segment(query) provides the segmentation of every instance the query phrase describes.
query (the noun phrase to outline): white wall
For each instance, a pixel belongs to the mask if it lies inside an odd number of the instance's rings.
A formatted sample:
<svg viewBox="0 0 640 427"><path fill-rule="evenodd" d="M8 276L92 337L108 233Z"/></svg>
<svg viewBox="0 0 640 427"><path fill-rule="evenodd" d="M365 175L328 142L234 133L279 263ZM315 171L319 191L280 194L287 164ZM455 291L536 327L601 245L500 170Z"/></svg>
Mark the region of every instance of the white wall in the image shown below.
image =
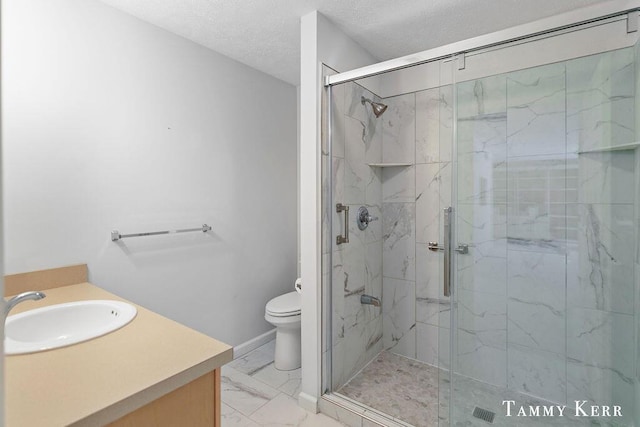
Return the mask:
<svg viewBox="0 0 640 427"><path fill-rule="evenodd" d="M321 350L321 253L320 246L321 238L320 169L321 159L320 144L322 76L321 64L325 64L337 71L345 71L377 62L374 58L318 12L314 11L302 17L301 23L300 156L300 206L301 272L303 284L302 303L302 379L299 403L308 410L316 411L321 384L320 374Z"/></svg>
<svg viewBox="0 0 640 427"><path fill-rule="evenodd" d="M4 357L0 356L0 427L4 427L5 423L4 384ZM4 295L4 247L3 230L0 226L0 295ZM0 355L4 355L4 350L3 346L4 342L4 322L0 322ZM2 122L2 108L0 104L0 165L2 162L2 147L3 143L2 136L3 123ZM0 224L2 224L3 212L3 196L2 187L0 184ZM3 56L1 53L3 53L0 47L0 100L2 97L2 69L1 64ZM2 30L2 7L3 1L0 1L0 34ZM5 311L4 300L0 299L3 302L0 305L0 310Z"/></svg>
<svg viewBox="0 0 640 427"><path fill-rule="evenodd" d="M6 268L8 274L87 262L92 283L235 346L272 328L263 318L266 301L292 289L296 274L296 88L93 0L5 0L3 12L3 113ZM110 231L117 228L123 233L195 227L205 223L213 226L213 232L126 239L116 243L110 241Z"/></svg>

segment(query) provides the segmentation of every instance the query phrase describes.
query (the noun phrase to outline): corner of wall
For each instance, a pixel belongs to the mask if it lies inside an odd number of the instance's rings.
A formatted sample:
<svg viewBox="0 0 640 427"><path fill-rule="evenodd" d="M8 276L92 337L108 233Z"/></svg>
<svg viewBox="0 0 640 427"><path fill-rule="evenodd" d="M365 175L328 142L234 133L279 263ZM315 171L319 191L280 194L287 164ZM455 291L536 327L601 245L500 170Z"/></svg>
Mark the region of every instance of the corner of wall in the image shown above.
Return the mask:
<svg viewBox="0 0 640 427"><path fill-rule="evenodd" d="M301 217L300 196L301 192L300 179L300 160L301 128L301 106L300 102L301 90L301 85L296 85L296 112L297 134L296 132L297 140L296 148L297 170L297 193L296 191L297 198L296 202L297 208L297 272L297 277L301 277Z"/></svg>
<svg viewBox="0 0 640 427"><path fill-rule="evenodd" d="M319 413L318 406L318 398L315 397L303 392L299 392L298 401L299 406L308 411L312 413Z"/></svg>
<svg viewBox="0 0 640 427"><path fill-rule="evenodd" d="M312 411L317 411L317 400L321 393L321 295L321 204L320 200L321 184L320 164L322 77L321 64L326 64L337 70L344 71L375 63L376 59L327 19L315 10L301 17L301 83L299 91L299 203L300 273L303 283L302 304L302 381L299 401L301 406Z"/></svg>
<svg viewBox="0 0 640 427"><path fill-rule="evenodd" d="M4 295L4 241L3 230L4 226L3 215L3 196L2 187L0 184L0 295ZM4 386L5 382L4 377L4 357L0 357L0 427L5 426L5 421ZM4 355L4 350L3 346L4 340L4 321L0 326L0 354ZM2 162L2 109L0 104L0 165ZM0 32L2 28L2 11L2 1L0 0ZM0 67L0 99L2 94L2 72ZM5 305L4 299L0 305L0 308L4 313ZM2 61L0 58L0 66Z"/></svg>

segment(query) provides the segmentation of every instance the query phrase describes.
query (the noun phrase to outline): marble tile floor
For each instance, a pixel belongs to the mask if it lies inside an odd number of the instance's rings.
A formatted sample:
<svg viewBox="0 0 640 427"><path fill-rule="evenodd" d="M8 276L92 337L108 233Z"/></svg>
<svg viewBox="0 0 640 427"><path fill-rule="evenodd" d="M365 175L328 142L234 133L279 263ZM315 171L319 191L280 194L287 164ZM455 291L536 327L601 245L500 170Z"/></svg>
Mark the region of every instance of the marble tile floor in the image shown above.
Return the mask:
<svg viewBox="0 0 640 427"><path fill-rule="evenodd" d="M338 391L338 393L376 410L387 414L417 427L449 426L449 374L430 365L383 350L376 358ZM502 404L502 400L514 400L520 405L547 405L551 404L522 394L477 381L467 377L457 376L454 380L454 397L456 404L454 411L454 426L530 426L534 427L561 426L619 426L615 422L611 423L601 419L579 418L567 416L524 418L506 417L506 409ZM492 411L496 414L492 424L471 416L476 406ZM443 386L438 388L439 382Z"/></svg>
<svg viewBox="0 0 640 427"><path fill-rule="evenodd" d="M277 427L284 426L317 427L344 427L342 424L322 414L313 414L299 407L297 401L301 380L300 369L292 371L278 371L274 366L275 341L271 341L223 367L221 380L222 400L221 409L222 427L256 427L260 426Z"/></svg>

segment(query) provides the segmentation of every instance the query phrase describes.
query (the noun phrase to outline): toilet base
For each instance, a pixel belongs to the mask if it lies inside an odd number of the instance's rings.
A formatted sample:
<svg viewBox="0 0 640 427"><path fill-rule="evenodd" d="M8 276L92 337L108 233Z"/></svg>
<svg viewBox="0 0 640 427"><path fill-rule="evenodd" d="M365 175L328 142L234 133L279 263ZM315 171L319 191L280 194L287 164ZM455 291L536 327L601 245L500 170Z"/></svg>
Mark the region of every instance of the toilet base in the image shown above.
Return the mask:
<svg viewBox="0 0 640 427"><path fill-rule="evenodd" d="M294 370L301 367L301 333L300 324L298 321L297 325L282 325L277 327L276 336L276 344L274 365L277 370L286 371Z"/></svg>

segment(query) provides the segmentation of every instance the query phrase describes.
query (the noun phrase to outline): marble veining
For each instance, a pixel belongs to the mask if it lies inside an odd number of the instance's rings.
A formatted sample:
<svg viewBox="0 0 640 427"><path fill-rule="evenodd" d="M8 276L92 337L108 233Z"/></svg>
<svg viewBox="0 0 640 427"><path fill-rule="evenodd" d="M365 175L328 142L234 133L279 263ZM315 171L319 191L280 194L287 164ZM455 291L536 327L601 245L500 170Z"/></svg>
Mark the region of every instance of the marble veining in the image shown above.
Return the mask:
<svg viewBox="0 0 640 427"><path fill-rule="evenodd" d="M627 48L567 61L567 151L572 152L614 146L636 141L635 132L635 68L633 48Z"/></svg>
<svg viewBox="0 0 640 427"><path fill-rule="evenodd" d="M416 165L421 164L439 162L440 152L439 136L440 120L439 116L441 99L439 88L416 92L416 122L415 120L416 134L415 161Z"/></svg>
<svg viewBox="0 0 640 427"><path fill-rule="evenodd" d="M449 329L443 328L429 324L418 322L416 324L416 338L417 342L416 347L416 359L420 361L436 367L440 366L444 367L448 365L439 362L442 357L448 357L448 352L444 355L445 349L448 349L448 342L441 347L440 347L439 343L444 340L445 336L448 337L449 333Z"/></svg>
<svg viewBox="0 0 640 427"><path fill-rule="evenodd" d="M505 205L490 205L482 207L466 204L458 205L457 228L459 241L469 245L471 249L468 257L459 257L459 267L465 267L485 257L489 257L506 258L507 244L507 210Z"/></svg>
<svg viewBox="0 0 640 427"><path fill-rule="evenodd" d="M223 367L221 379L221 387L223 395L229 396L229 405L239 412L246 416L249 415L279 394L278 391L261 382L256 380L250 376L244 375L230 367Z"/></svg>
<svg viewBox="0 0 640 427"><path fill-rule="evenodd" d="M383 270L385 277L389 277L398 279L415 280L415 228L414 230L415 207L415 203L385 203L382 210L383 232Z"/></svg>
<svg viewBox="0 0 640 427"><path fill-rule="evenodd" d="M297 397L300 390L301 376L301 369L289 371L280 371L274 368L273 360L275 345L275 340L266 344L236 360L222 368L221 389L221 417L222 425L226 427L293 426L342 427L343 424L322 414L311 414L298 406ZM262 366L259 370L248 373L229 367L233 365L242 370L249 367Z"/></svg>
<svg viewBox="0 0 640 427"><path fill-rule="evenodd" d="M332 285L332 329L330 339L334 362L332 376L335 385L339 385L359 370L376 354L382 350L382 317L380 309L370 306L363 306L360 302L360 296L365 293L382 298L382 245L383 240L382 209L382 171L378 168L371 168L366 164L382 162L382 122L376 118L368 107L360 102L361 95L379 102L380 99L355 82L340 86L344 100L342 110L336 106L333 119L334 132L344 132L344 159L340 158L341 150L334 147L334 166L333 197L330 206L334 236L328 236L327 227L323 228L323 239L333 248ZM335 245L335 235L345 234L343 214L336 213L335 206L336 202L349 205L349 243ZM366 205L372 215L380 218L363 231L358 229L356 222L357 209Z"/></svg>
<svg viewBox="0 0 640 427"><path fill-rule="evenodd" d="M635 371L633 323L636 296L634 262L640 259L637 243L638 157L635 151L587 152L635 141L635 59L632 48L469 81L408 94L381 100L390 107L379 120L359 103L362 95L379 100L357 83L344 84L334 100L340 119L333 121L336 138L333 163L336 201L348 203L353 211L365 204L380 219L363 232L354 227L354 216L350 216L352 243L334 248L333 328L333 385L360 402L410 422L448 424L448 386L434 392L423 384L402 389L390 380L411 371L414 378L424 378L413 369L424 365L412 359L408 368L403 355L433 365L429 385L442 385L447 374L434 367L449 368L451 343L455 349L455 425L478 425L470 415L475 404L497 411L496 425L511 425L499 403L505 397L531 402L563 403L581 399L600 404L622 404L629 415L633 410ZM456 256L456 299L442 297L442 254L427 250L428 241L443 241L443 207L456 205L456 240L469 245L469 254ZM611 425L605 420L545 418L545 425ZM362 293L382 297L383 309L358 304ZM365 164L384 161L413 163L403 168L372 168ZM452 304L456 307L454 342L449 343ZM392 361L403 371L386 375L384 364ZM457 158L453 159L454 116L457 120ZM332 217L339 227L342 217L326 212L323 225ZM257 370L255 375L270 375L268 365ZM435 403L419 399L418 393L435 399ZM457 185L457 200L451 200L454 181ZM458 177L451 176L455 159ZM537 424L520 419L518 425Z"/></svg>
<svg viewBox="0 0 640 427"><path fill-rule="evenodd" d="M567 356L576 361L599 368L618 371L622 377L632 378L634 374L634 330L628 326L633 324L633 316L625 314L615 313L589 309L574 308L568 310L567 333Z"/></svg>
<svg viewBox="0 0 640 427"><path fill-rule="evenodd" d="M507 292L507 261L506 256L502 257L486 256L477 255L463 264L461 261L458 265L457 285L462 289L505 296Z"/></svg>
<svg viewBox="0 0 640 427"><path fill-rule="evenodd" d="M413 165L406 167L391 167L383 168L382 175L382 186L383 202L387 203L398 202L414 202L416 198L415 192L416 182L416 169Z"/></svg>
<svg viewBox="0 0 640 427"><path fill-rule="evenodd" d="M565 63L557 63L510 73L507 77L507 136L508 156L525 156L560 153L564 154L566 150L565 113Z"/></svg>
<svg viewBox="0 0 640 427"><path fill-rule="evenodd" d="M416 316L415 312L416 308L415 303L415 282L399 280L385 277L383 283L383 304L382 308L383 318L383 342L384 348L405 356L415 358L415 330Z"/></svg>
<svg viewBox="0 0 640 427"><path fill-rule="evenodd" d="M506 75L502 75L492 76L480 79L472 80L457 84L458 104L458 117L462 120L469 118L486 117L493 115L506 114Z"/></svg>
<svg viewBox="0 0 640 427"><path fill-rule="evenodd" d="M567 158L567 168L577 169L576 179L577 191L578 200L567 200L570 202L608 204L634 204L635 193L628 191L628 183L634 182L635 168L634 152L629 150L624 151L610 152L584 153Z"/></svg>
<svg viewBox="0 0 640 427"><path fill-rule="evenodd" d="M507 167L509 188L507 193L508 215L507 230L509 241L526 248L531 251L539 251L543 250L565 252L566 230L566 154L561 154L517 157L509 158Z"/></svg>
<svg viewBox="0 0 640 427"><path fill-rule="evenodd" d="M345 182L344 199L341 203L352 204L360 204L365 203L365 191L366 185L370 180L371 169L366 165L366 151L367 127L361 122L347 117L345 125Z"/></svg>
<svg viewBox="0 0 640 427"><path fill-rule="evenodd" d="M619 370L581 362L572 358L567 358L567 401L588 400L588 404L607 405L618 405L622 407L622 417L617 424L604 424L608 425L633 425L635 398L635 392L632 379L622 374Z"/></svg>
<svg viewBox="0 0 640 427"><path fill-rule="evenodd" d="M439 87L439 128L438 132L439 142L439 162L449 162L452 160L453 140L453 119L454 115L453 106L454 105L453 98L453 86L450 85Z"/></svg>
<svg viewBox="0 0 640 427"><path fill-rule="evenodd" d="M492 294L487 294L483 292L475 292L462 289L458 291L458 310L457 317L459 330L463 331L476 339L481 345L495 347L501 349L506 349L507 318L505 297Z"/></svg>
<svg viewBox="0 0 640 427"><path fill-rule="evenodd" d="M633 314L634 304L634 266L633 261L635 244L633 215L634 205L614 205L586 204L579 205L578 216L573 219L578 235L577 245L570 246L568 254L571 270L568 276L568 293L570 305Z"/></svg>
<svg viewBox="0 0 640 427"><path fill-rule="evenodd" d="M508 387L512 389L531 396L562 404L566 403L566 361L563 355L532 349L511 344L508 354Z"/></svg>
<svg viewBox="0 0 640 427"><path fill-rule="evenodd" d="M565 326L566 287L565 283L566 267L566 256L562 254L532 252L508 251L508 316L509 327L508 342L552 352L559 354L565 354L566 337Z"/></svg>
<svg viewBox="0 0 640 427"><path fill-rule="evenodd" d="M383 141L382 160L385 162L395 163L393 162L404 163L402 162L414 163L415 159L415 147L416 143L415 130L415 94L411 93L390 98L385 98L384 102L388 107L384 114L379 118L383 124Z"/></svg>
<svg viewBox="0 0 640 427"><path fill-rule="evenodd" d="M423 243L438 240L440 233L440 223L439 221L441 212L439 195L442 170L443 165L438 163L416 165L415 169L416 191L415 201L416 217L416 242Z"/></svg>

